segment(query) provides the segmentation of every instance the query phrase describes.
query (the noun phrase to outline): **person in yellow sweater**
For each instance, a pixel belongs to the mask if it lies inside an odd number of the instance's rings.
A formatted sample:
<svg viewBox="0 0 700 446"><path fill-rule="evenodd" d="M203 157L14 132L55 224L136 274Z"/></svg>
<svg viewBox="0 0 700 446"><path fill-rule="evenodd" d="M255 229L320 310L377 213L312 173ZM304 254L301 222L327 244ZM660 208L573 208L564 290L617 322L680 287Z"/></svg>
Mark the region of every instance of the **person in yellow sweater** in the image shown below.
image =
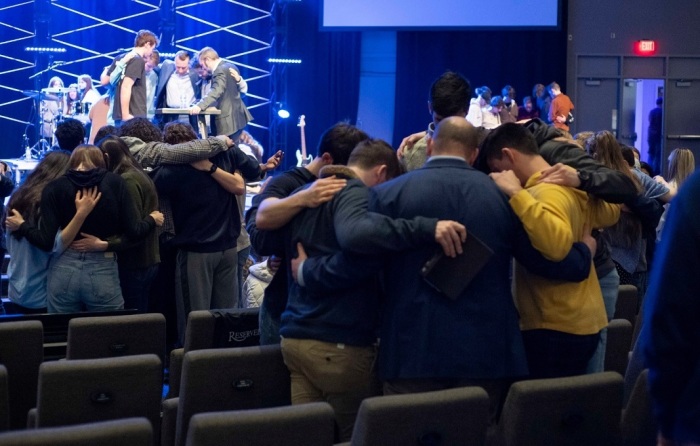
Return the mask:
<svg viewBox="0 0 700 446"><path fill-rule="evenodd" d="M591 197L582 191L541 181L542 172L552 167L539 155L535 138L525 127L509 122L490 133L482 146L493 180L508 197L510 205L521 220L534 247L550 260L560 261L571 248L572 244L590 236L590 229L611 226L619 219L620 207ZM591 264L590 275L580 283L554 281L535 275L516 263L514 274L516 304L521 316L520 322L531 378L570 376L584 374L589 360L596 348L600 330L608 325L605 309L595 270Z"/></svg>

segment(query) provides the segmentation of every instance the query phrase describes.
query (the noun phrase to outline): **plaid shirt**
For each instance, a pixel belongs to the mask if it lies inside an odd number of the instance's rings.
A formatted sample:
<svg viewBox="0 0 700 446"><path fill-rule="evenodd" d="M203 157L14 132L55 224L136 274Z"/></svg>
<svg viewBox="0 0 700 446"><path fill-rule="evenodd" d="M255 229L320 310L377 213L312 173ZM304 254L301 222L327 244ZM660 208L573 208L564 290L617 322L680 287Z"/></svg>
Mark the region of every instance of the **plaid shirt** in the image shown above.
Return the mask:
<svg viewBox="0 0 700 446"><path fill-rule="evenodd" d="M163 164L186 164L203 159L207 159L223 151L229 150L226 142L216 137L211 137L204 140L196 140L175 145L171 145L161 142L152 142L141 145L135 145L129 144L131 153L144 169L148 171ZM164 242L174 237L175 233L171 205L169 200L159 195L159 210L164 214L164 224L158 228L160 240Z"/></svg>
<svg viewBox="0 0 700 446"><path fill-rule="evenodd" d="M132 154L145 170L150 170L162 164L186 164L203 159L207 159L212 157L219 153L228 149L227 143L220 139L215 137L211 137L204 140L196 140L175 145L171 145L161 142L153 142L147 143L142 146L130 146L130 150Z"/></svg>

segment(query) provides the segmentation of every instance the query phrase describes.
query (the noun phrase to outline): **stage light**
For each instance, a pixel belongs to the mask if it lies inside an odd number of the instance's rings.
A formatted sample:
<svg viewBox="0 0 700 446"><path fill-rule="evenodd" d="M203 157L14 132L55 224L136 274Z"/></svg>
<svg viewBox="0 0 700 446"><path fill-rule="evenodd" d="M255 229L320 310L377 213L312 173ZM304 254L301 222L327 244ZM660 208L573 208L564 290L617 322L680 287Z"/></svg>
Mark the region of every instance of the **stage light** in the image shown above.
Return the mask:
<svg viewBox="0 0 700 446"><path fill-rule="evenodd" d="M299 59L279 58L268 58L268 62L270 63L285 64L301 64L303 60Z"/></svg>
<svg viewBox="0 0 700 446"><path fill-rule="evenodd" d="M274 109L278 117L282 119L286 119L290 117L290 113L282 102L277 102L275 105Z"/></svg>
<svg viewBox="0 0 700 446"><path fill-rule="evenodd" d="M25 47L25 51L27 52L48 53L64 53L67 51L66 48L58 47Z"/></svg>

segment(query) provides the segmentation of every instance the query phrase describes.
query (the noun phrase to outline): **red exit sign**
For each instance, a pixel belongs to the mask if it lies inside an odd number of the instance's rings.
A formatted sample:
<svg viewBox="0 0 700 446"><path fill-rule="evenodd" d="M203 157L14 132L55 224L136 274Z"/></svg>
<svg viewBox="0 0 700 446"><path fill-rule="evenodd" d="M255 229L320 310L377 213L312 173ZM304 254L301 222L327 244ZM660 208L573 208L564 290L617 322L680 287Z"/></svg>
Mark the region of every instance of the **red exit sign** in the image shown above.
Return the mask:
<svg viewBox="0 0 700 446"><path fill-rule="evenodd" d="M644 56L655 55L657 47L655 40L640 40L635 43L634 50L635 54Z"/></svg>

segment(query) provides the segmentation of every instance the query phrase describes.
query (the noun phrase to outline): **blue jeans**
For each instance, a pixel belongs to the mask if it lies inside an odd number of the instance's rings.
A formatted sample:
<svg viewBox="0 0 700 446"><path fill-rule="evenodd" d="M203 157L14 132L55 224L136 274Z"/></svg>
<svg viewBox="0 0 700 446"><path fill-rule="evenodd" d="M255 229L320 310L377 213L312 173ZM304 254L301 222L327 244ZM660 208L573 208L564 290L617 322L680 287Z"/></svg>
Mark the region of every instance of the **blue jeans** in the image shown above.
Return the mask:
<svg viewBox="0 0 700 446"><path fill-rule="evenodd" d="M119 282L118 268L115 254L111 252L90 252L82 253L68 249L60 256L50 262L47 287L48 294L47 305L49 313L65 313L86 311L107 311L123 309L124 302Z"/></svg>
<svg viewBox="0 0 700 446"><path fill-rule="evenodd" d="M605 306L608 321L612 320L614 316L618 294L620 278L616 269L604 276L599 278L599 282ZM606 350L607 334L607 328L601 329L599 343L594 354L588 364L587 369L587 373L598 373L604 371L604 366Z"/></svg>

